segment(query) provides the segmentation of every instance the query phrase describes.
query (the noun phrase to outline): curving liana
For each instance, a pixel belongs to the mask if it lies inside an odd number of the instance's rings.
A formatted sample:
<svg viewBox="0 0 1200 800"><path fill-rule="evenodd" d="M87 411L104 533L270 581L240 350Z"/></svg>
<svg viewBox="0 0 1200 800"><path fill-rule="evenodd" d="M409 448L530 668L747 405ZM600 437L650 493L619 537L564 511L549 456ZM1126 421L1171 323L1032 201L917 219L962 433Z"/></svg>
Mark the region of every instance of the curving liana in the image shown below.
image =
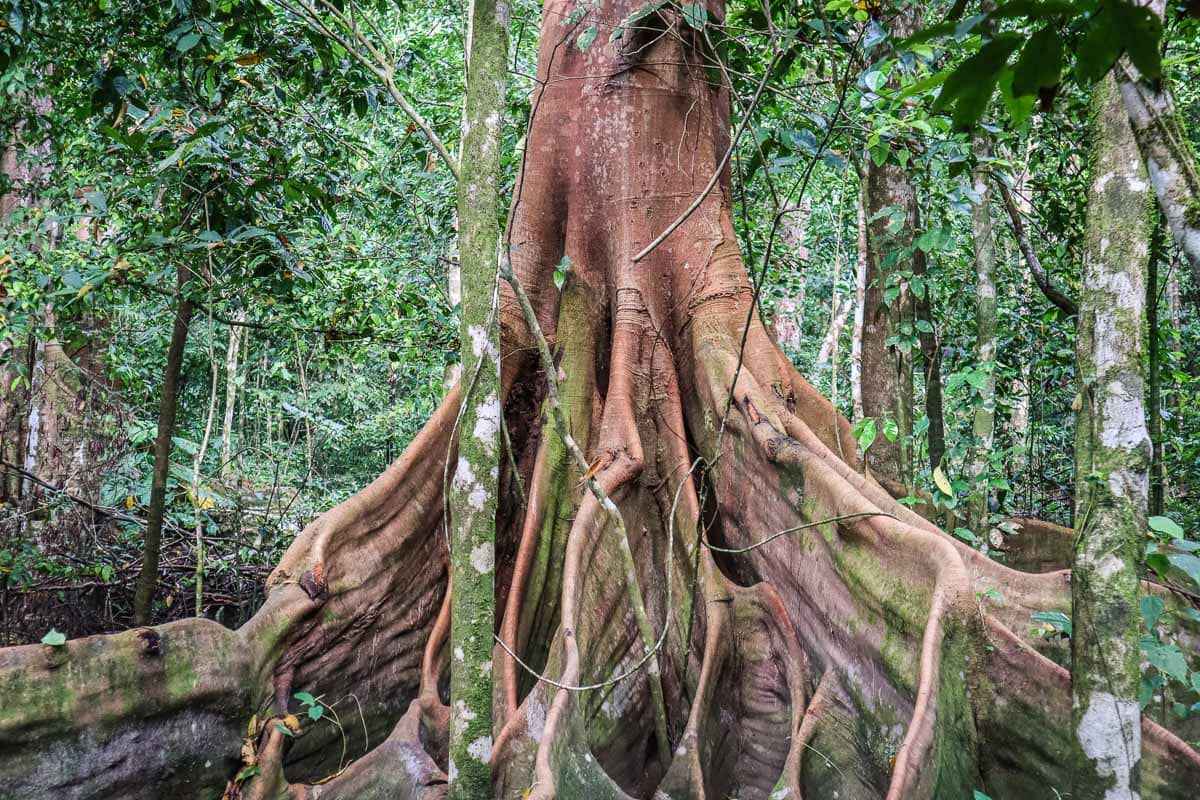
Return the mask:
<svg viewBox="0 0 1200 800"><path fill-rule="evenodd" d="M512 291L502 293L502 399L515 467L502 474L496 562L498 638L495 656L494 796L508 798L965 798L978 788L996 798L1040 796L1068 786L1071 710L1066 648L1029 633L1031 612L1069 609L1069 574L1016 572L958 543L893 499L859 467L848 424L785 360L753 310L753 292L731 224L731 197L725 165L730 136L728 88L712 78L703 36L669 5L622 28L643 0L605 0L576 15L574 0L546 3L532 121L508 231L510 262L554 351L566 424L624 517L650 624L663 645L648 661L613 524L580 477L550 418L536 342ZM263 609L237 632L201 619L0 654L0 798L436 798L445 794L449 616L443 483L460 395L454 390L404 455L370 486L308 526L271 576ZM1171 733L1144 721L1143 798L1191 798L1200 779L1200 755ZM695 204L695 209L642 260L632 259ZM328 704L311 720L297 692ZM560 290L554 277L565 255L572 265ZM1047 526L1030 526L1028 537L1059 535ZM721 4L709 2L708 19L721 19ZM659 744L662 713L669 747Z"/></svg>

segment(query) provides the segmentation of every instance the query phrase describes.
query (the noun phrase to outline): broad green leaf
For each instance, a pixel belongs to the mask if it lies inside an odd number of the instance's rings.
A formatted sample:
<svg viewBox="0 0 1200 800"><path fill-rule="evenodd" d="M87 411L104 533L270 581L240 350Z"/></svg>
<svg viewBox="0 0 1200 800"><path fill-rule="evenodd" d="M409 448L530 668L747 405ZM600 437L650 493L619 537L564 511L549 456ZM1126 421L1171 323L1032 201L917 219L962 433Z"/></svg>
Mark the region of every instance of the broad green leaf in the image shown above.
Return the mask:
<svg viewBox="0 0 1200 800"><path fill-rule="evenodd" d="M940 94L934 105L935 110L952 109L952 118L956 126L965 127L975 122L982 116L997 84L1001 70L1006 66L1009 57L1022 41L1022 37L1014 33L998 34L974 55L958 66L946 81Z"/></svg>
<svg viewBox="0 0 1200 800"><path fill-rule="evenodd" d="M181 53L185 53L191 50L198 44L202 37L200 33L190 33L183 36L177 41L176 46L177 50Z"/></svg>
<svg viewBox="0 0 1200 800"><path fill-rule="evenodd" d="M1156 80L1162 77L1160 42L1162 34L1162 25L1160 20L1149 8L1124 0L1109 0L1108 9L1114 18L1123 48L1142 75L1151 80Z"/></svg>
<svg viewBox="0 0 1200 800"><path fill-rule="evenodd" d="M866 417L857 424L852 432L864 454L874 441L877 435L877 429L875 419L871 417Z"/></svg>
<svg viewBox="0 0 1200 800"><path fill-rule="evenodd" d="M1146 653L1147 660L1157 669L1164 674L1186 684L1189 677L1189 671L1185 657L1174 644L1154 644L1144 648Z"/></svg>
<svg viewBox="0 0 1200 800"><path fill-rule="evenodd" d="M1181 539L1185 536L1183 528L1170 518L1165 516L1151 516L1147 521L1151 530L1169 535L1174 539Z"/></svg>
<svg viewBox="0 0 1200 800"><path fill-rule="evenodd" d="M890 441L895 441L899 434L898 424L893 419L885 419L883 425L883 432L886 438Z"/></svg>
<svg viewBox="0 0 1200 800"><path fill-rule="evenodd" d="M708 14L706 6L702 3L696 2L684 4L682 8L682 13L685 23L697 30L701 30L707 22Z"/></svg>
<svg viewBox="0 0 1200 800"><path fill-rule="evenodd" d="M321 719L323 715L324 709L321 705L315 704L308 707L307 713L308 718L313 721L317 721Z"/></svg>
<svg viewBox="0 0 1200 800"><path fill-rule="evenodd" d="M67 640L66 635L53 628L43 636L41 640L42 644L54 647L63 646Z"/></svg>
<svg viewBox="0 0 1200 800"><path fill-rule="evenodd" d="M974 532L967 528L961 527L956 527L954 530L954 536L967 542L973 544L977 542L978 538Z"/></svg>
<svg viewBox="0 0 1200 800"><path fill-rule="evenodd" d="M1014 69L1012 85L1012 91L1015 96L1036 95L1041 88L1055 86L1060 82L1063 66L1063 38L1053 26L1046 26L1033 35L1022 50Z"/></svg>
<svg viewBox="0 0 1200 800"><path fill-rule="evenodd" d="M1164 608L1164 602L1161 597L1153 595L1149 595L1141 598L1140 603L1140 612L1147 629L1147 631L1151 631L1157 623L1163 612Z"/></svg>
<svg viewBox="0 0 1200 800"><path fill-rule="evenodd" d="M1114 25L1113 14L1103 11L1092 18L1083 39L1077 47L1075 73L1078 81L1086 85L1093 83L1105 74L1119 56L1122 44L1120 36Z"/></svg>
<svg viewBox="0 0 1200 800"><path fill-rule="evenodd" d="M1172 566L1185 573L1196 585L1200 586L1200 557L1189 554L1181 554L1175 553L1167 556L1167 559Z"/></svg>
<svg viewBox="0 0 1200 800"><path fill-rule="evenodd" d="M1072 635L1073 629L1071 620L1065 613L1058 611L1043 611L1032 614L1031 618L1035 621L1049 626L1054 630L1068 637Z"/></svg>

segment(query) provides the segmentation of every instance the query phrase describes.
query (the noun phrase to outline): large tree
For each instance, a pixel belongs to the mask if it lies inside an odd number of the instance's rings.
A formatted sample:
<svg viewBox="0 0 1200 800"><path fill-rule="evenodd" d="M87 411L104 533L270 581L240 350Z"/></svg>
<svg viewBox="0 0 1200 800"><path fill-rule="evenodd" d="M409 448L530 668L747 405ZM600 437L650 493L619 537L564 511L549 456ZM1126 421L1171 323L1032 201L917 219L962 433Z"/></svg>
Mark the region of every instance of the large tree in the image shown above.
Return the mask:
<svg viewBox="0 0 1200 800"><path fill-rule="evenodd" d="M706 12L638 0L604 0L580 14L574 0L551 0L544 15L536 93L502 261L513 282L501 295L501 402L510 440L496 524L495 742L490 755L496 797L969 797L976 787L997 797L1036 796L1067 786L1072 727L1067 647L1028 631L1032 612L1070 610L1069 574L1016 572L961 544L896 501L861 469L847 422L785 360L762 323L731 219L729 95L708 69L704 26L723 17L723 4L709 1ZM306 528L270 577L266 605L237 632L200 619L65 643L0 650L0 794L17 797L200 797L230 783L228 797L431 798L445 794L450 620L443 490L455 453L456 388L402 457L365 489ZM1200 756L1177 737L1143 720L1143 797L1189 797L1200 774ZM647 653L638 606L658 638ZM580 453L594 482L581 492Z"/></svg>

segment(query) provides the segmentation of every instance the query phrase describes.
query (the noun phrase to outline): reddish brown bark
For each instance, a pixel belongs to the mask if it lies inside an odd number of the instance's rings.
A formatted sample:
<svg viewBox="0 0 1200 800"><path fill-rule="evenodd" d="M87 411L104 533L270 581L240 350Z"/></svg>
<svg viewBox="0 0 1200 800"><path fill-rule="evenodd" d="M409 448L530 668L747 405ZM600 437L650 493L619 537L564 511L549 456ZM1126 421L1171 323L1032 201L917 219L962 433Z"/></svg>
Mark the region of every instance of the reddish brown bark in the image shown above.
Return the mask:
<svg viewBox="0 0 1200 800"><path fill-rule="evenodd" d="M548 3L526 160L510 223L512 264L556 350L564 413L630 532L650 620L665 635L658 656L672 750L656 749L651 697L613 529L540 414L543 383L529 329L510 291L501 299L505 415L530 502L503 504L496 529L499 635L544 681L498 646L494 660L497 726L492 754L497 798L968 797L976 787L1002 798L1066 785L1060 757L1069 745L1070 706L1063 646L1028 634L1031 612L1070 609L1067 573L1018 573L958 543L903 506L860 469L847 422L792 369L753 310L752 291L734 236L727 174L664 243L635 265L631 258L677 219L708 182L728 146L727 91L708 82L695 33L669 7L611 45L605 32L585 49L575 39L592 23L609 32L640 3L610 0L578 22L567 22L571 1ZM157 798L216 786L252 761L261 773L229 787L230 798L435 798L445 793L447 595L442 490L458 401L455 390L406 453L375 482L303 532L270 579L265 608L236 633L199 620L66 644L0 651L0 691L19 712L0 717L0 784L24 796ZM1147 721L1144 797L1188 798L1200 774L1200 757L1177 738ZM320 695L339 711L350 766L341 770L343 737L330 723L299 721L300 737L282 733L297 690ZM564 254L574 265L561 293L552 276ZM563 687L612 682L584 692Z"/></svg>

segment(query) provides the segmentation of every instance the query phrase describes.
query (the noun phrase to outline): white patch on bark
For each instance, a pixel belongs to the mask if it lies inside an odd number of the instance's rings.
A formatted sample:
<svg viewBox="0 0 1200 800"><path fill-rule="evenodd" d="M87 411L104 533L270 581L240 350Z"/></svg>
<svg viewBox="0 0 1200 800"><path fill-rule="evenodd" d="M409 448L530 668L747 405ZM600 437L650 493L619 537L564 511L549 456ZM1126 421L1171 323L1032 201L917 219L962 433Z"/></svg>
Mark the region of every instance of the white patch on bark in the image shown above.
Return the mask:
<svg viewBox="0 0 1200 800"><path fill-rule="evenodd" d="M1105 389L1102 407L1102 423L1099 433L1100 442L1107 448L1130 450L1138 449L1149 442L1149 435L1144 419L1144 408L1140 395L1136 397L1124 387L1120 380L1112 380Z"/></svg>
<svg viewBox="0 0 1200 800"><path fill-rule="evenodd" d="M475 547L470 554L470 561L472 565L478 573L483 574L491 572L494 568L494 545L490 542L484 542Z"/></svg>
<svg viewBox="0 0 1200 800"><path fill-rule="evenodd" d="M1140 758L1141 748L1140 707L1135 700L1122 700L1108 692L1096 692L1090 696L1087 710L1083 716L1076 733L1084 753L1095 765L1097 774L1103 778L1114 778L1114 785L1105 792L1104 800L1138 800L1139 795L1131 789L1131 775Z"/></svg>
<svg viewBox="0 0 1200 800"><path fill-rule="evenodd" d="M498 350L487 329L480 326L473 325L468 328L468 334L471 339L472 345L472 352L478 358L486 357L490 359L495 360L499 358Z"/></svg>
<svg viewBox="0 0 1200 800"><path fill-rule="evenodd" d="M464 661L465 657L464 652L461 647L454 647L454 656L456 661Z"/></svg>
<svg viewBox="0 0 1200 800"><path fill-rule="evenodd" d="M500 405L497 397L493 392L476 407L476 421L473 433L474 438L480 442L489 455L494 454L500 426Z"/></svg>
<svg viewBox="0 0 1200 800"><path fill-rule="evenodd" d="M491 736L484 736L476 739L468 745L467 752L473 757L483 763L489 763L493 744Z"/></svg>
<svg viewBox="0 0 1200 800"><path fill-rule="evenodd" d="M470 722L476 719L476 715L466 704L463 700L457 700L455 704L452 716L452 722L454 729L456 738L461 737Z"/></svg>
<svg viewBox="0 0 1200 800"><path fill-rule="evenodd" d="M536 742L540 743L543 735L546 718L546 707L531 697L526 704L527 731L532 739Z"/></svg>

